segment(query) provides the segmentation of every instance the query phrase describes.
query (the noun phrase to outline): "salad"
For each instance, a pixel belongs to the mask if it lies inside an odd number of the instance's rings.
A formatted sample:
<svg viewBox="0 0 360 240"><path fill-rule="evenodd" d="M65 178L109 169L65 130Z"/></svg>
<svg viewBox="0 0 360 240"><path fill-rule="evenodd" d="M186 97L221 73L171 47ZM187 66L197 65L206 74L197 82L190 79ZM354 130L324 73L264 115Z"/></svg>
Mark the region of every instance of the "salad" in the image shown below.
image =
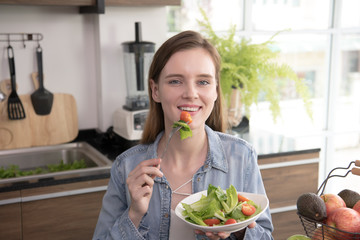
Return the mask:
<svg viewBox="0 0 360 240"><path fill-rule="evenodd" d="M187 111L182 111L180 116L180 120L176 122L174 122L172 127L175 128L176 128L180 126L182 127L179 130L181 140L183 140L189 137L192 137L192 133L191 129L188 124L189 124L193 121L192 120L190 113L186 112Z"/></svg>
<svg viewBox="0 0 360 240"><path fill-rule="evenodd" d="M248 219L258 214L262 211L261 207L257 205L251 200L237 193L236 188L232 185L225 191L218 187L216 187L210 184L207 190L207 196L202 195L201 199L191 204L182 203L183 209L182 214L187 221L202 226L219 226L237 223Z"/></svg>

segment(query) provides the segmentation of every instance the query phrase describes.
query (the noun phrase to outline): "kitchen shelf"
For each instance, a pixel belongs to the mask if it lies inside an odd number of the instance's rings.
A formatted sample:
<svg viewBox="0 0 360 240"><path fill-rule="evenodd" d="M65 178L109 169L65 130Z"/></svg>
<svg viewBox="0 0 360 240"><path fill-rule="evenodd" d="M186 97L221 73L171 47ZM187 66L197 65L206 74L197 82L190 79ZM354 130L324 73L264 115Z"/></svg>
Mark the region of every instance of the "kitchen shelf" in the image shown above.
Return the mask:
<svg viewBox="0 0 360 240"><path fill-rule="evenodd" d="M0 0L0 4L21 5L27 5L60 6L96 6L96 0L15 0L17 1L11 0ZM181 5L181 0L105 0L105 6L158 6L177 5Z"/></svg>
<svg viewBox="0 0 360 240"><path fill-rule="evenodd" d="M105 0L105 5L112 6L155 6L159 6L163 5L164 6L171 5L175 5L179 6L181 4L181 0L137 0L139 1L133 0Z"/></svg>

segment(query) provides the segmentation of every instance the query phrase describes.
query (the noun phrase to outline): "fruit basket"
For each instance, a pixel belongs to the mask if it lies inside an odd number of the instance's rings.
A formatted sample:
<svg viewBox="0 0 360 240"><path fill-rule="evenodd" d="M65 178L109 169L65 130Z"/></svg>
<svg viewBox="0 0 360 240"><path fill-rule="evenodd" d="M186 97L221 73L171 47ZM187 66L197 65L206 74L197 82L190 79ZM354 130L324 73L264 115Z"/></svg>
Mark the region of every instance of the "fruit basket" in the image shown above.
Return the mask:
<svg viewBox="0 0 360 240"><path fill-rule="evenodd" d="M299 217L304 229L307 236L314 240L360 240L360 232L347 232L329 225L325 224L325 222L317 221L308 217L303 216L298 212ZM360 168L355 168L360 166L360 160L356 160L351 162L347 168L340 167L332 169L317 191L316 195L320 196L323 194L324 190L329 179L335 177L343 177L343 178L347 176L351 173L355 175L360 175ZM340 169L343 170L348 170L344 175L337 175L333 172ZM351 168L354 163L356 167Z"/></svg>

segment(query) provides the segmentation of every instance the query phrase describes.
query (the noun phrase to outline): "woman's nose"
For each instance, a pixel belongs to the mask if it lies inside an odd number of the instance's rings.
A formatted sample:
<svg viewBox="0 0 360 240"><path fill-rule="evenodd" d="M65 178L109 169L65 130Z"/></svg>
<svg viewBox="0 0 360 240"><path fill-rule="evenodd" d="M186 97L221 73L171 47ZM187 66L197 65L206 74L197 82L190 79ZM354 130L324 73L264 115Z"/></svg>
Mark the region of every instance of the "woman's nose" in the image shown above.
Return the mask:
<svg viewBox="0 0 360 240"><path fill-rule="evenodd" d="M196 98L198 94L197 91L196 86L192 84L186 84L184 88L183 96L186 98Z"/></svg>

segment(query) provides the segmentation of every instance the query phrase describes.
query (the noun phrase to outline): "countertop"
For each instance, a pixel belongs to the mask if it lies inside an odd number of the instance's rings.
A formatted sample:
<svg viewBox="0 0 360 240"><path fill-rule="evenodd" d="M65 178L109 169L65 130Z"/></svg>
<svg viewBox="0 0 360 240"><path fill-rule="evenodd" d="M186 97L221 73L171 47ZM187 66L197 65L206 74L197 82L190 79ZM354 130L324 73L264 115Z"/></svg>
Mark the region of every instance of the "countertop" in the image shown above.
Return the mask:
<svg viewBox="0 0 360 240"><path fill-rule="evenodd" d="M261 164L261 161L269 158L307 153L319 152L321 148L303 148L296 146L294 139L279 135L272 134L261 131L253 131L250 133L247 131L238 131L234 128L231 134L232 134L244 139L253 145L257 151L259 164ZM94 129L80 130L78 136L73 142L87 142L113 162L119 154L138 143L138 141L129 141L125 139L113 132L112 127L111 127L105 132L100 132ZM22 189L39 187L76 182L100 179L109 177L110 173L106 174L94 175L83 177L57 180L51 179L46 179L46 181L41 181L33 183L18 183L12 186L0 187L0 192L4 192Z"/></svg>

